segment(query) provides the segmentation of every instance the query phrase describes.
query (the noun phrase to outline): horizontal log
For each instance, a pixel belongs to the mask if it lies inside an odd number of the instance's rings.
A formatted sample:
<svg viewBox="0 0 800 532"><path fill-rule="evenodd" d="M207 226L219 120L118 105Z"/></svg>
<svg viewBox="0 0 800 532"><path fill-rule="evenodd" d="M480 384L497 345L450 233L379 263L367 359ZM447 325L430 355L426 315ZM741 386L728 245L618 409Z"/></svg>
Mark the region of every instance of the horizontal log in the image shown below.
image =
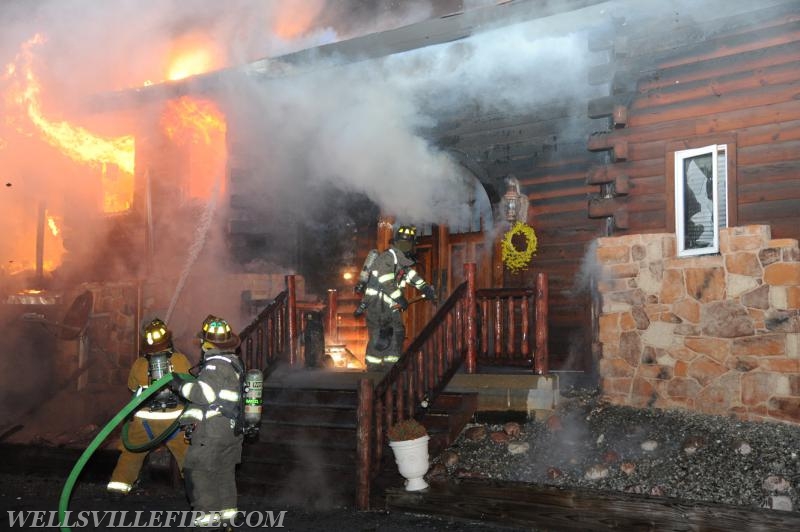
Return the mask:
<svg viewBox="0 0 800 532"><path fill-rule="evenodd" d="M795 199L786 199L760 203L759 202L743 204L739 205L738 213L740 225L748 224L769 223L778 218L790 218L796 220L797 226L800 226L800 212L798 212L798 201Z"/></svg>
<svg viewBox="0 0 800 532"><path fill-rule="evenodd" d="M591 218L598 218L612 216L617 212L628 209L627 198L607 198L599 197L589 199L588 204L588 216Z"/></svg>
<svg viewBox="0 0 800 532"><path fill-rule="evenodd" d="M798 155L798 160L751 166L744 166L740 165L737 169L737 183L740 191L747 192L749 187L755 190L763 184L785 181L796 181L800 187L800 155Z"/></svg>
<svg viewBox="0 0 800 532"><path fill-rule="evenodd" d="M557 201L551 200L548 202L540 202L530 207L530 211L535 218L537 218L544 214L551 215L558 213L572 213L576 212L586 214L585 208L586 204L585 197L584 199L565 201ZM551 226L550 220L540 219L539 222L542 226Z"/></svg>
<svg viewBox="0 0 800 532"><path fill-rule="evenodd" d="M800 140L800 120L793 120L783 122L742 128L737 130L737 146L740 148L763 144L769 144L780 141Z"/></svg>
<svg viewBox="0 0 800 532"><path fill-rule="evenodd" d="M651 176L632 179L630 181L630 185L631 193L638 195L651 194L664 194L666 189L666 178L663 171L663 162L662 165L662 172L659 174Z"/></svg>
<svg viewBox="0 0 800 532"><path fill-rule="evenodd" d="M621 98L612 96L604 96L589 100L587 107L587 114L590 119L598 119L612 116L615 106L621 102Z"/></svg>
<svg viewBox="0 0 800 532"><path fill-rule="evenodd" d="M629 213L629 219L630 229L632 232L655 233L671 232L667 225L667 214L662 205L662 209L654 209Z"/></svg>
<svg viewBox="0 0 800 532"><path fill-rule="evenodd" d="M792 41L793 24L797 22L796 14L786 4L776 11L751 9L744 13L729 15L723 12L713 13L709 12L703 22L703 32L699 34L695 25L669 26L667 32L662 19L654 17L647 21L641 21L629 30L630 60L653 67L660 68L679 66L703 59L711 59L744 52L745 51Z"/></svg>
<svg viewBox="0 0 800 532"><path fill-rule="evenodd" d="M748 108L755 108L794 101L800 97L800 83L786 83L767 87L755 93L731 94L721 98L715 96L694 100L690 103L682 103L663 106L653 110L631 110L629 117L629 128L656 123L711 115Z"/></svg>
<svg viewBox="0 0 800 532"><path fill-rule="evenodd" d="M536 229L537 235L541 240L551 236L554 238L563 236L566 238L579 238L583 241L582 235L588 234L597 236L601 234L602 221L589 218L586 208L586 202L581 202L581 209L577 211L558 213L553 213L540 217L531 217L528 222Z"/></svg>
<svg viewBox="0 0 800 532"><path fill-rule="evenodd" d="M637 90L642 93L674 85L678 83L687 83L703 79L711 79L736 73L788 63L797 59L797 44L792 42L753 50L732 56L722 57L696 63L690 63L669 68L660 69L650 73L644 78L640 79L637 85Z"/></svg>
<svg viewBox="0 0 800 532"><path fill-rule="evenodd" d="M762 182L745 185L740 184L738 192L738 201L740 207L745 204L759 202L768 203L774 201L794 199L800 200L800 174L795 174L795 178L791 180L777 181L769 181L765 179ZM800 201L797 201L798 213L800 217Z"/></svg>
<svg viewBox="0 0 800 532"><path fill-rule="evenodd" d="M712 96L719 97L736 92L753 91L760 91L763 87L788 83L800 79L800 61L795 61L790 63L713 78L702 79L697 81L677 84L645 93L635 99L631 109L645 109L691 101Z"/></svg>
<svg viewBox="0 0 800 532"><path fill-rule="evenodd" d="M800 219L796 218L777 218L770 220L771 232L772 238L789 238L800 239L800 234L798 234L798 227L800 227Z"/></svg>
<svg viewBox="0 0 800 532"><path fill-rule="evenodd" d="M791 140L793 141L777 142L755 146L744 147L737 150L738 162L739 166L759 165L778 162L795 161L800 159L800 140Z"/></svg>
<svg viewBox="0 0 800 532"><path fill-rule="evenodd" d="M681 51L681 55L674 55L656 64L660 68L664 68L738 54L767 47L800 41L800 22L794 20L775 26L771 25L744 33L731 36L722 36L718 38L704 41L685 48Z"/></svg>
<svg viewBox="0 0 800 532"><path fill-rule="evenodd" d="M517 177L523 190L535 189L537 187L557 184L563 182L568 182L585 181L586 169L586 163L579 165L569 165L571 168L563 168L561 173L555 170L553 172L541 170L529 173L527 177L523 178Z"/></svg>
<svg viewBox="0 0 800 532"><path fill-rule="evenodd" d="M581 180L564 182L561 187L550 187L553 189L540 192L534 187L532 192L528 193L528 197L531 202L538 202L542 200L568 198L585 198L587 194L596 193L596 188L587 185Z"/></svg>

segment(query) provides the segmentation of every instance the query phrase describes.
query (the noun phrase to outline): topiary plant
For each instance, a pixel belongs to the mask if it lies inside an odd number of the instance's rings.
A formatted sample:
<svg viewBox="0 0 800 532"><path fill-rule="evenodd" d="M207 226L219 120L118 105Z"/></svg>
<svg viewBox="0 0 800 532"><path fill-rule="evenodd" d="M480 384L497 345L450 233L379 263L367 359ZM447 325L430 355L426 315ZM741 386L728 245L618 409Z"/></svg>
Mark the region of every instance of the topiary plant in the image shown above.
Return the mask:
<svg viewBox="0 0 800 532"><path fill-rule="evenodd" d="M387 434L390 441L404 441L417 439L427 435L427 429L420 423L413 418L397 422L388 429Z"/></svg>

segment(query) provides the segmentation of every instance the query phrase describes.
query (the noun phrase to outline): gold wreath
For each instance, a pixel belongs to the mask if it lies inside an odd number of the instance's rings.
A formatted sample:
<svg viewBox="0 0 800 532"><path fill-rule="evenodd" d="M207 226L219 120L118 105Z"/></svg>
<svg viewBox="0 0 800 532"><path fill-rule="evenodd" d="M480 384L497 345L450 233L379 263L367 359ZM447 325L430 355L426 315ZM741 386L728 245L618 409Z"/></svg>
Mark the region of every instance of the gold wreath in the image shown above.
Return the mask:
<svg viewBox="0 0 800 532"><path fill-rule="evenodd" d="M502 257L503 263L513 274L526 268L530 263L537 249L538 241L533 228L523 222L516 222L514 226L505 234L501 243ZM524 249L520 250L515 247L512 240L516 235L523 235L526 241L526 245Z"/></svg>

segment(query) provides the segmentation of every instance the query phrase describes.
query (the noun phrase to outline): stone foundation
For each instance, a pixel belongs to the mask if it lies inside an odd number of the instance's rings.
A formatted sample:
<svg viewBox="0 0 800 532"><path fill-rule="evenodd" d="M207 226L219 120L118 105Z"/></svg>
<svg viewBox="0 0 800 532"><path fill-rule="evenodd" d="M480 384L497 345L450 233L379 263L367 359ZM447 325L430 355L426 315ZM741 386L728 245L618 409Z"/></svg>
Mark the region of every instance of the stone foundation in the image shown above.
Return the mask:
<svg viewBox="0 0 800 532"><path fill-rule="evenodd" d="M796 239L771 239L769 226L755 225L720 230L720 254L678 259L674 234L641 234L599 239L595 256L601 271L597 286L601 300L599 332L602 354L599 367L603 395L612 403L639 407L682 408L711 414L732 414L746 420L774 420L800 424L800 252Z"/></svg>

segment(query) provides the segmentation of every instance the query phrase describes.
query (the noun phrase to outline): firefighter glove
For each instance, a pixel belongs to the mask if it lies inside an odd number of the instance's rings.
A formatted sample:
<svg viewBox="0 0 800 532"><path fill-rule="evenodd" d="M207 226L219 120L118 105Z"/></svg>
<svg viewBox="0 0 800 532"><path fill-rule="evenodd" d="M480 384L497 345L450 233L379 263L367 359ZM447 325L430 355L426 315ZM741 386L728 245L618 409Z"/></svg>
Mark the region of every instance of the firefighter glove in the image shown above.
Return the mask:
<svg viewBox="0 0 800 532"><path fill-rule="evenodd" d="M396 306L399 310L404 311L407 309L409 304L407 299L401 294L402 295L398 296L395 300L396 304Z"/></svg>
<svg viewBox="0 0 800 532"><path fill-rule="evenodd" d="M362 301L358 306L353 313L354 317L358 318L362 316L366 310L367 305Z"/></svg>
<svg viewBox="0 0 800 532"><path fill-rule="evenodd" d="M422 293L424 298L435 302L436 300L436 296L435 289L430 285L425 285L421 290Z"/></svg>
<svg viewBox="0 0 800 532"><path fill-rule="evenodd" d="M182 386L186 381L182 378L176 373L172 373L172 380L169 382L168 386L170 390L179 395L180 395L180 390Z"/></svg>

